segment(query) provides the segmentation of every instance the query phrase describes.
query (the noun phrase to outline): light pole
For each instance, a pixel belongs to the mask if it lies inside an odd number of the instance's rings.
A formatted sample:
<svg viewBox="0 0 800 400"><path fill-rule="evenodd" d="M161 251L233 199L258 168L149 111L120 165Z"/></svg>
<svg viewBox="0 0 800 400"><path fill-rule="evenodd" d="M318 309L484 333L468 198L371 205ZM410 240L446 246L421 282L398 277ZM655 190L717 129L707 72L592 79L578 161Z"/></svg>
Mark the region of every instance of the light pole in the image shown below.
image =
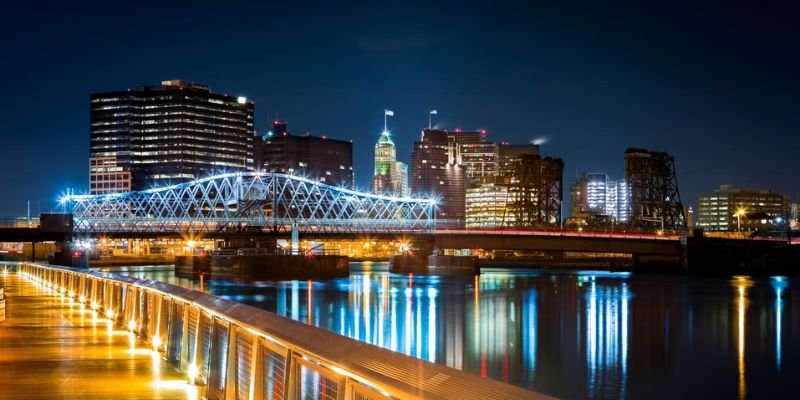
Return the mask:
<svg viewBox="0 0 800 400"><path fill-rule="evenodd" d="M737 217L737 229L740 233L741 231L741 217L745 214L745 210L743 209L739 209L735 214Z"/></svg>

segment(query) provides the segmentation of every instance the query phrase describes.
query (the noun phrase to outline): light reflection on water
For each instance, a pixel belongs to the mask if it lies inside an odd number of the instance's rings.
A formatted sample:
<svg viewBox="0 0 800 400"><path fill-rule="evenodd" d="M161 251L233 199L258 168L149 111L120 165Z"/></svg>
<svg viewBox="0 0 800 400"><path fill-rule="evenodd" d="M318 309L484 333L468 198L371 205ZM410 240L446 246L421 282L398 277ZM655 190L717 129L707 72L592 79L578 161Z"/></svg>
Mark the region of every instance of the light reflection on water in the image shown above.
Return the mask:
<svg viewBox="0 0 800 400"><path fill-rule="evenodd" d="M474 277L453 277L398 275L374 270L352 272L349 278L328 280L236 283L228 281L205 280L206 291L401 353L566 398L650 398L765 397L800 393L793 379L800 371L800 291L791 278L643 276L594 272L557 273L493 271ZM130 275L198 288L198 281L175 277L172 272L135 272Z"/></svg>

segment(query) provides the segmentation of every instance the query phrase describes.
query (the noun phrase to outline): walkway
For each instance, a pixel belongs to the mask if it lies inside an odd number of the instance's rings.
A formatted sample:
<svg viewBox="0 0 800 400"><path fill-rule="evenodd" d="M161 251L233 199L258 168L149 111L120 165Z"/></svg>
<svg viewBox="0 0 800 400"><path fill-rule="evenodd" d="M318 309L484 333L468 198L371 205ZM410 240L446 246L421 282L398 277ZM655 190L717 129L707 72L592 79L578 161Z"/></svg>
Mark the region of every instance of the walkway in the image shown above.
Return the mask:
<svg viewBox="0 0 800 400"><path fill-rule="evenodd" d="M59 398L84 399L193 399L197 397L196 388L185 383L185 377L146 348L145 343L137 340L118 327L111 327L107 320L48 289L12 273L0 273L0 287L5 288L6 308L6 320L0 323L0 399L54 399Z"/></svg>

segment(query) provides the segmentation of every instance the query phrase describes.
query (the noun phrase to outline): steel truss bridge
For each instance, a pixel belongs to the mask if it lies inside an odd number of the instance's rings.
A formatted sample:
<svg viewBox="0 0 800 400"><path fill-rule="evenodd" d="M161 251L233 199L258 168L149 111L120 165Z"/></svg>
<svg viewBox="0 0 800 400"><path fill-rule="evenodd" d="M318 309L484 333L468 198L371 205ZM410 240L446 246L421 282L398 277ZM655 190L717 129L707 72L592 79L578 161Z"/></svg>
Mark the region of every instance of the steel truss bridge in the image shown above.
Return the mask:
<svg viewBox="0 0 800 400"><path fill-rule="evenodd" d="M401 198L365 193L324 184L298 176L263 172L238 172L218 175L180 184L141 191L102 195L68 195L60 200L74 214L74 233L96 234L124 232L134 234L161 233L273 232L291 232L294 225L302 233L425 233L433 231L435 202L431 199L413 198Z"/></svg>

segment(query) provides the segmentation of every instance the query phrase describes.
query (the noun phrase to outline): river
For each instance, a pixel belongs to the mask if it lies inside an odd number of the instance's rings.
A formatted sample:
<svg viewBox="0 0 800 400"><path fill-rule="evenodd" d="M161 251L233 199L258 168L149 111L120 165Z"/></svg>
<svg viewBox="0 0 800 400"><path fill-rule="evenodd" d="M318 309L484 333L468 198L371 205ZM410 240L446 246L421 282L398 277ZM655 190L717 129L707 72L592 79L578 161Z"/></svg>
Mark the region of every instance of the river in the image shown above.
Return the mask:
<svg viewBox="0 0 800 400"><path fill-rule="evenodd" d="M800 279L784 277L708 277L656 276L587 271L553 272L490 270L477 277L458 277L403 275L387 273L385 263L352 263L350 277L320 281L240 282L213 280L203 282L206 291L385 348L563 398L800 398L800 289ZM172 271L127 272L126 274L199 289L199 281L176 277Z"/></svg>

